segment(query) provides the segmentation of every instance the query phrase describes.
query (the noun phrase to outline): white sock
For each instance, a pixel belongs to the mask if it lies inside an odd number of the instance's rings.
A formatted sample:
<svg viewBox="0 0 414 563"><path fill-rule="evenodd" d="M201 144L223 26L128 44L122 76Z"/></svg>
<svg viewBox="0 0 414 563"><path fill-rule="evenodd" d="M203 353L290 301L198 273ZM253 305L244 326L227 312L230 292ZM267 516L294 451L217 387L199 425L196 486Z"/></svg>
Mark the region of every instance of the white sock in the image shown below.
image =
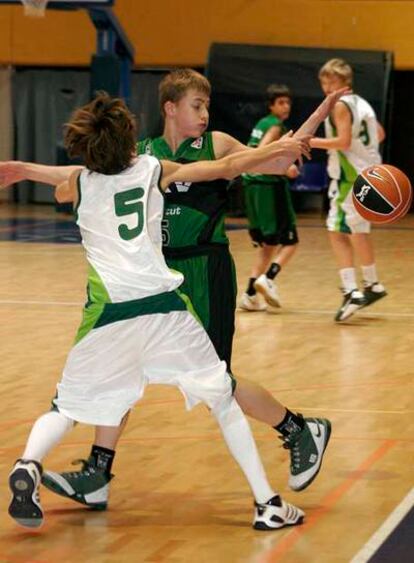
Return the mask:
<svg viewBox="0 0 414 563"><path fill-rule="evenodd" d="M378 283L378 278L375 263L368 266L361 266L362 274L365 286L369 286Z"/></svg>
<svg viewBox="0 0 414 563"><path fill-rule="evenodd" d="M73 420L58 412L54 411L50 411L37 419L33 426L26 445L22 458L40 462L43 458L63 437L74 425Z"/></svg>
<svg viewBox="0 0 414 563"><path fill-rule="evenodd" d="M356 281L356 277L355 268L352 267L348 268L344 268L339 270L339 274L341 279L342 286L345 292L345 293L349 293L354 290L358 288Z"/></svg>
<svg viewBox="0 0 414 563"><path fill-rule="evenodd" d="M213 415L216 419L220 427L227 445L231 453L238 463L245 475L253 492L256 502L261 503L265 503L276 494L269 484L248 422L236 401L233 397L229 397L211 411Z"/></svg>

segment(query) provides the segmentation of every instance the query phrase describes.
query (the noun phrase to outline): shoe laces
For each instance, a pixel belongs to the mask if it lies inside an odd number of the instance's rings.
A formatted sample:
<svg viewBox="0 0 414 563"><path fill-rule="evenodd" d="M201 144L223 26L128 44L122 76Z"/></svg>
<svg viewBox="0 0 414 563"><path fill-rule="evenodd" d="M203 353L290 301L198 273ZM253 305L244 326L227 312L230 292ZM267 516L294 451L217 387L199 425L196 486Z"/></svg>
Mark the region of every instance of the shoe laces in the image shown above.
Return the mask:
<svg viewBox="0 0 414 563"><path fill-rule="evenodd" d="M94 466L90 464L89 460L83 459L76 459L71 462L72 465L77 465L82 464L82 468L81 469L76 471L68 472L65 474L69 477L75 478L75 479L82 476L89 476L93 474L95 474L96 470Z"/></svg>
<svg viewBox="0 0 414 563"><path fill-rule="evenodd" d="M298 434L297 432L292 436L289 437L283 436L278 437L284 442L282 447L285 449L290 450L291 464L292 468L299 469L300 467L301 455L300 451L299 442L297 438Z"/></svg>

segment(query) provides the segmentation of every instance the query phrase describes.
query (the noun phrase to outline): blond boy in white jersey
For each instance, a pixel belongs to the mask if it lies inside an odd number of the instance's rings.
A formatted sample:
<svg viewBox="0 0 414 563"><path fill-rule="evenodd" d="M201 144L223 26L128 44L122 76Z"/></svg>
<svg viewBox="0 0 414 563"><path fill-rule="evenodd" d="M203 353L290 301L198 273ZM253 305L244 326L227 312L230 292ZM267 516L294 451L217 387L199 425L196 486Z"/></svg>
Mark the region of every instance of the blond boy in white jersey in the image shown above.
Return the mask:
<svg viewBox="0 0 414 563"><path fill-rule="evenodd" d="M331 180L329 189L330 207L327 223L331 245L339 266L339 273L344 294L343 301L335 316L335 321L340 322L346 320L361 308L371 304L387 295L384 286L379 283L375 263L374 250L370 234L370 223L359 216L352 202L352 186L358 174L366 167L381 162L379 144L385 137L384 130L378 122L374 111L368 102L356 94L349 94L340 98L331 114L325 121L326 138L313 138L310 145L315 148L328 150L328 173ZM325 95L345 86L352 87L353 72L351 67L343 59L331 59L320 69L319 76L322 89ZM358 257L361 265L363 282L363 292L358 290L354 260L354 254Z"/></svg>
<svg viewBox="0 0 414 563"><path fill-rule="evenodd" d="M261 163L278 157L295 159L308 152L307 140L296 140L288 136L257 150L238 153L219 160L198 162L186 165L163 161L147 155L135 157L136 128L134 119L122 101L101 93L89 104L77 110L68 124L65 139L69 154L82 158L86 166L84 170L75 170L69 179L58 186L55 191L58 202L73 202L89 265L88 284L88 300L74 346L69 354L54 402L57 409L42 416L35 422L21 459L17 460L9 478L12 495L9 513L21 526L35 528L43 523L43 512L39 498L43 458L76 422L116 427L143 394L147 383L162 383L176 386L183 392L188 409L201 401L207 404L220 427L227 445L246 476L255 497L254 527L263 531L301 523L304 512L284 501L269 485L247 421L232 394L233 386L224 361L220 361L205 331L189 310L188 300L177 291L183 276L168 269L161 252L161 222L163 214L163 192L173 182L209 180L235 177L245 170L256 172Z"/></svg>

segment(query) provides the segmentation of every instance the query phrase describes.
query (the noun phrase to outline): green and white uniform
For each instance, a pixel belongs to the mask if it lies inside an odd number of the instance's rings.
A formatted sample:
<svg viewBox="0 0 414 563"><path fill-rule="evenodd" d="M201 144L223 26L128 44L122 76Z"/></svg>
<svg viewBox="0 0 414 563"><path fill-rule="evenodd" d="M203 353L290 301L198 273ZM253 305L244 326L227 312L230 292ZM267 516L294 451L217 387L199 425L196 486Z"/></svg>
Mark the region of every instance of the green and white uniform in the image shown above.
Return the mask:
<svg viewBox="0 0 414 563"><path fill-rule="evenodd" d="M185 275L181 290L188 295L220 358L225 361L230 369L237 289L233 259L229 251L229 244L224 224L228 193L228 180L216 180L215 181L191 183L175 183L170 185L165 193L165 207L163 225L163 252L168 265ZM150 154L162 159L183 163L215 159L211 132L207 132L197 139L185 139L174 154L163 137L147 139L138 143L138 153Z"/></svg>
<svg viewBox="0 0 414 563"><path fill-rule="evenodd" d="M189 408L203 400L212 408L231 393L232 385L224 362L220 361L205 331L188 309L189 301L176 291L183 281L182 274L172 271L167 267L161 251L161 226L164 200L158 186L161 169L160 161L150 156L140 156L131 167L117 175L103 175L83 169L79 179L79 204L77 208L77 220L89 265L88 300L75 344L68 357L54 403L60 412L77 421L98 425L119 425L122 418L142 396L148 383L173 384L181 389Z"/></svg>
<svg viewBox="0 0 414 563"><path fill-rule="evenodd" d="M331 179L329 190L330 204L330 209L327 220L328 231L347 233L369 233L371 224L359 216L352 202L352 186L357 176L364 168L381 162L378 137L377 120L375 112L368 102L356 94L350 94L339 99L348 107L352 121L352 139L350 148L346 150L330 150L328 156L328 174ZM325 121L325 132L327 139L337 136L336 128L329 117Z"/></svg>
<svg viewBox="0 0 414 563"><path fill-rule="evenodd" d="M298 242L296 227L296 218L292 203L288 180L285 176L256 174L243 174L244 197L249 225L250 236L255 243L262 244L276 245L280 244L287 245L292 245ZM269 114L258 122L253 129L248 144L252 147L257 147L264 136L269 129L276 126L280 128L282 134L286 132L286 128L281 120L273 114Z"/></svg>

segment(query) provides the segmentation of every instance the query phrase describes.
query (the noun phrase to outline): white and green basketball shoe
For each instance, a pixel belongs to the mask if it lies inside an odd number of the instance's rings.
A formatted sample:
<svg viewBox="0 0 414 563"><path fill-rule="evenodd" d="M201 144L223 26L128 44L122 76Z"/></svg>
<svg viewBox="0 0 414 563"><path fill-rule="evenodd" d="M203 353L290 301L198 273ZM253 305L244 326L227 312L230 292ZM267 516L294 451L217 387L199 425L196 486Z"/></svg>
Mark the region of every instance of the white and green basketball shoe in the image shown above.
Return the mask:
<svg viewBox="0 0 414 563"><path fill-rule="evenodd" d="M331 424L329 420L322 418L304 418L305 425L303 430L296 432L288 437L281 438L284 442L284 447L290 450L291 463L290 468L290 475L288 483L290 488L295 491L301 491L308 487L316 477L320 470L324 454L329 441L331 430Z"/></svg>
<svg viewBox="0 0 414 563"><path fill-rule="evenodd" d="M109 496L109 484L114 475L109 476L101 469L96 467L95 460L92 456L87 460L76 460L72 464L82 463L82 468L78 471L58 473L50 471L44 471L42 477L42 484L50 490L64 497L71 499L88 507L94 510L106 510Z"/></svg>
<svg viewBox="0 0 414 563"><path fill-rule="evenodd" d="M42 472L42 465L36 461L19 459L17 460L9 477L9 486L12 493L12 499L8 510L9 514L16 522L22 526L30 528L37 528L41 526L43 522L43 511L40 503L39 490Z"/></svg>

